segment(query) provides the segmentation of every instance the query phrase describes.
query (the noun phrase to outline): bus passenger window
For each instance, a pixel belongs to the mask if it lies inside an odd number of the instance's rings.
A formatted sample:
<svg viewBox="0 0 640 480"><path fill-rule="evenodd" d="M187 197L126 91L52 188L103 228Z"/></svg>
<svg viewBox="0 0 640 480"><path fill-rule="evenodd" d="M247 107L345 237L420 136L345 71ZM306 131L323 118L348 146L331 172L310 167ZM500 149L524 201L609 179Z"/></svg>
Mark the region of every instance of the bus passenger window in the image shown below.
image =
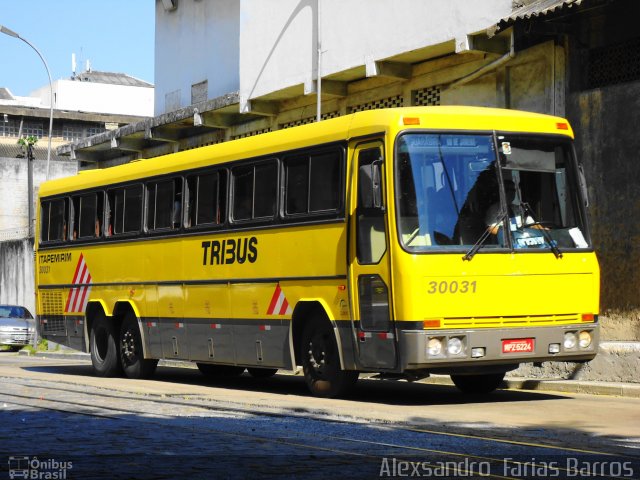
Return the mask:
<svg viewBox="0 0 640 480"><path fill-rule="evenodd" d="M141 227L142 215L142 185L136 185L125 188L125 202L124 207L125 211L124 222L124 229L125 233L139 232Z"/></svg>
<svg viewBox="0 0 640 480"><path fill-rule="evenodd" d="M187 178L188 203L186 218L187 226L216 225L224 222L224 204L223 197L224 185L220 178L224 178L224 171L220 172L212 172L190 177Z"/></svg>
<svg viewBox="0 0 640 480"><path fill-rule="evenodd" d="M254 184L254 218L271 218L275 216L276 209L277 183L278 174L277 169L277 163L275 161L260 165L256 165L255 170L255 177L257 181Z"/></svg>
<svg viewBox="0 0 640 480"><path fill-rule="evenodd" d="M249 166L237 167L232 170L233 182L233 219L236 221L273 218L276 212L278 177L278 165L276 161L270 161L265 163Z"/></svg>
<svg viewBox="0 0 640 480"><path fill-rule="evenodd" d="M286 214L291 214L308 213L308 208L309 168L308 159L305 157L287 160L286 165Z"/></svg>
<svg viewBox="0 0 640 480"><path fill-rule="evenodd" d="M47 202L43 202L41 238L42 241L59 241L65 239L66 218L68 215L68 208L66 205L66 199L60 199Z"/></svg>
<svg viewBox="0 0 640 480"><path fill-rule="evenodd" d="M310 204L309 208L310 212L318 212L338 209L339 205L339 194L341 186L340 177L340 157L338 152L333 152L312 156L310 160Z"/></svg>
<svg viewBox="0 0 640 480"><path fill-rule="evenodd" d="M80 212L80 197L72 197L71 206L71 211L70 220L69 231L72 232L69 236L71 240L76 240L78 237L79 218Z"/></svg>
<svg viewBox="0 0 640 480"><path fill-rule="evenodd" d="M171 228L174 220L174 183L170 180L148 184L147 189L147 230L153 230Z"/></svg>
<svg viewBox="0 0 640 480"><path fill-rule="evenodd" d="M285 215L310 214L335 211L340 207L341 175L341 156L339 150L330 152L318 153L285 159L286 184L285 189Z"/></svg>
<svg viewBox="0 0 640 480"><path fill-rule="evenodd" d="M100 227L97 215L97 199L95 194L88 195L82 196L77 199L79 204L79 225L78 238L96 237L99 236L99 227Z"/></svg>
<svg viewBox="0 0 640 480"><path fill-rule="evenodd" d="M109 191L108 196L108 215L111 219L107 235L116 235L126 233L131 233L140 231L142 215L142 185L135 185Z"/></svg>
<svg viewBox="0 0 640 480"><path fill-rule="evenodd" d="M252 218L253 194L253 167L239 167L232 170L234 183L233 198L233 220L248 220Z"/></svg>

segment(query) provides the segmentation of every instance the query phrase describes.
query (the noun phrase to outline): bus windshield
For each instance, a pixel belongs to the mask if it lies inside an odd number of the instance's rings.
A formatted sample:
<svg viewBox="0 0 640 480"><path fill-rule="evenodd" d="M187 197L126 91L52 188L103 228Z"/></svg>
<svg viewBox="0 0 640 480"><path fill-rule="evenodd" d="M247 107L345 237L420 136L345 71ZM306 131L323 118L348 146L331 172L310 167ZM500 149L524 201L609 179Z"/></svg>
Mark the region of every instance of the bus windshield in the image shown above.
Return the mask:
<svg viewBox="0 0 640 480"><path fill-rule="evenodd" d="M550 136L501 134L462 134L407 133L399 137L396 149L396 192L399 236L402 245L407 251L420 252L467 249L481 241L483 250L494 251L498 249L565 249L588 248L589 244L579 192L576 167L572 160L570 140Z"/></svg>

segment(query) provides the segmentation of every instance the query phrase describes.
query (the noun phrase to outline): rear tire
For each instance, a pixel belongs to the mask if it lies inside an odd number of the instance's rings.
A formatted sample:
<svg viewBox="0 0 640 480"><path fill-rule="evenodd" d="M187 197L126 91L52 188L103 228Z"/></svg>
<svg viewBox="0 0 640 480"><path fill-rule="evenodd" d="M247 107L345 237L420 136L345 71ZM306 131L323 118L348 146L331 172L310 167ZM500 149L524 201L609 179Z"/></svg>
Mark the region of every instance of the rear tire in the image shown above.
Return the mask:
<svg viewBox="0 0 640 480"><path fill-rule="evenodd" d="M134 379L143 379L151 377L154 373L158 363L158 359L145 359L143 349L141 336L137 320L133 312L128 312L125 317L120 330L120 346L119 351L121 364L126 377Z"/></svg>
<svg viewBox="0 0 640 480"><path fill-rule="evenodd" d="M250 375L254 378L260 379L269 378L273 376L277 373L278 369L266 368L248 367L247 370Z"/></svg>
<svg viewBox="0 0 640 480"><path fill-rule="evenodd" d="M116 330L114 323L106 318L104 312L100 311L94 317L92 324L90 336L90 342L91 358L94 371L97 376L104 377L112 377L119 376L122 372L122 367L119 360L117 340L119 336Z"/></svg>
<svg viewBox="0 0 640 480"><path fill-rule="evenodd" d="M492 392L500 386L506 373L496 373L494 374L472 375L451 375L451 379L458 389L464 393L469 394L487 394Z"/></svg>
<svg viewBox="0 0 640 480"><path fill-rule="evenodd" d="M329 398L341 396L348 392L358 379L358 371L341 370L338 348L333 330L329 321L321 317L314 317L306 326L303 331L300 347L300 357L307 386L314 396Z"/></svg>
<svg viewBox="0 0 640 480"><path fill-rule="evenodd" d="M195 363L203 375L214 378L228 378L240 376L244 372L245 368L243 367L228 365L218 365L203 363Z"/></svg>

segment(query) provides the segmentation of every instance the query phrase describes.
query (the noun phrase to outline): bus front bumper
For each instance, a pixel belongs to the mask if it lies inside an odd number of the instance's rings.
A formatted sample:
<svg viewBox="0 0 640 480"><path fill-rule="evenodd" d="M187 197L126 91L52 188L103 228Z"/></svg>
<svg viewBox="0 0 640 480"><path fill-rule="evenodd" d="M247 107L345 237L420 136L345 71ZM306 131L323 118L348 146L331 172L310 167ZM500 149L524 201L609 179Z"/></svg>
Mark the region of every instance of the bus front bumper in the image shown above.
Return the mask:
<svg viewBox="0 0 640 480"><path fill-rule="evenodd" d="M599 342L599 326L596 322L587 324L529 328L456 330L401 330L399 336L402 371L424 369L431 371L453 372L472 371L485 367L505 366L504 371L516 368L518 364L549 361L578 362L591 360L596 356Z"/></svg>

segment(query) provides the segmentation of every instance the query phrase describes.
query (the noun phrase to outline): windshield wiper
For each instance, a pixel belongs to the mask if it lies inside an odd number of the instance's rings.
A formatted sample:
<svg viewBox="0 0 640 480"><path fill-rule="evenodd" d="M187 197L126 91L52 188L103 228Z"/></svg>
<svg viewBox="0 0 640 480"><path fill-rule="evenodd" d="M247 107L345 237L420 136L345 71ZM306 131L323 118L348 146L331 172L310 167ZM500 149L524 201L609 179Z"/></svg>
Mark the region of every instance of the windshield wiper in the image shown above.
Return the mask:
<svg viewBox="0 0 640 480"><path fill-rule="evenodd" d="M557 245L557 241L553 240L548 231L541 222L537 221L534 216L531 208L527 202L521 202L524 211L525 219L526 219L527 212L534 223L523 224L523 228L538 226L540 231L545 239L549 245L556 258L563 258L563 254Z"/></svg>
<svg viewBox="0 0 640 480"><path fill-rule="evenodd" d="M492 235L492 230L496 224L504 223L508 216L508 211L502 210L497 216L496 221L491 225L487 226L486 230L483 233L474 244L468 252L462 257L463 261L470 261L485 243L488 238Z"/></svg>

